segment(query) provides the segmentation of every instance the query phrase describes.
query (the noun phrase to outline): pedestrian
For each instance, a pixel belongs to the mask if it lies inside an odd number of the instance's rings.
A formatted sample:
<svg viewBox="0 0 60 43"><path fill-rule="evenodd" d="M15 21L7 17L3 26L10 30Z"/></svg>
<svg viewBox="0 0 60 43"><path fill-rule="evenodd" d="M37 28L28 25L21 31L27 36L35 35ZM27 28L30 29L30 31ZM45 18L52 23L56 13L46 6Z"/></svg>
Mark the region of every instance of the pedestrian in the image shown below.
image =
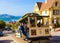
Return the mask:
<svg viewBox="0 0 60 43"><path fill-rule="evenodd" d="M21 27L22 29L22 24L21 22L19 27L20 35L21 39L22 37L22 32Z"/></svg>
<svg viewBox="0 0 60 43"><path fill-rule="evenodd" d="M37 26L40 27L40 23L41 24L39 19L38 21L37 19Z"/></svg>
<svg viewBox="0 0 60 43"><path fill-rule="evenodd" d="M40 22L36 25L39 27L40 27Z"/></svg>
<svg viewBox="0 0 60 43"><path fill-rule="evenodd" d="M28 40L29 34L28 36L29 29L27 25L28 24L25 24L24 29L26 38L24 39L27 40Z"/></svg>
<svg viewBox="0 0 60 43"><path fill-rule="evenodd" d="M24 27L24 23L21 23L20 26L20 30L19 28L20 32L21 38L24 38L25 34Z"/></svg>
<svg viewBox="0 0 60 43"><path fill-rule="evenodd" d="M54 27L54 31L56 31L56 25L55 23L53 29Z"/></svg>

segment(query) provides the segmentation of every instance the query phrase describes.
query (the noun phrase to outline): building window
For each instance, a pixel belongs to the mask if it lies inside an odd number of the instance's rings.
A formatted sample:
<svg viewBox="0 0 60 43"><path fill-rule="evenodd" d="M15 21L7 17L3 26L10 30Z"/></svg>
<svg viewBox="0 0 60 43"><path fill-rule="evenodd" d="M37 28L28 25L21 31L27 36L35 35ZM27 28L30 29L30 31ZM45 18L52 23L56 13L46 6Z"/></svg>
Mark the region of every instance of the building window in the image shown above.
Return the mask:
<svg viewBox="0 0 60 43"><path fill-rule="evenodd" d="M47 10L46 9L45 14L47 14Z"/></svg>
<svg viewBox="0 0 60 43"><path fill-rule="evenodd" d="M56 24L56 17L54 17L54 24Z"/></svg>
<svg viewBox="0 0 60 43"><path fill-rule="evenodd" d="M53 14L56 15L57 14L58 15L59 14L59 10L53 10Z"/></svg>
<svg viewBox="0 0 60 43"><path fill-rule="evenodd" d="M54 24L56 24L56 18L54 18Z"/></svg>
<svg viewBox="0 0 60 43"><path fill-rule="evenodd" d="M59 5L58 4L58 2L55 2L55 6Z"/></svg>
<svg viewBox="0 0 60 43"><path fill-rule="evenodd" d="M54 18L54 24L58 23L57 22L57 20L55 16Z"/></svg>
<svg viewBox="0 0 60 43"><path fill-rule="evenodd" d="M37 11L39 11L38 7L36 10Z"/></svg>

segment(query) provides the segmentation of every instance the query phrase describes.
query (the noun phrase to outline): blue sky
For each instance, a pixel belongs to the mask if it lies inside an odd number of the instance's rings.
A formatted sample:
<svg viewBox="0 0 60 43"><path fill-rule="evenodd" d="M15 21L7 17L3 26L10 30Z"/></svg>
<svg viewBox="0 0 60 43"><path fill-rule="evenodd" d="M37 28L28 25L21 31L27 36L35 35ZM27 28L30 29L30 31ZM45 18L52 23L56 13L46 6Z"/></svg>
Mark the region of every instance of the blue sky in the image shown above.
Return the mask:
<svg viewBox="0 0 60 43"><path fill-rule="evenodd" d="M33 12L34 6L36 2L44 2L44 0L0 0L0 14L6 14L18 16L22 16L26 13Z"/></svg>

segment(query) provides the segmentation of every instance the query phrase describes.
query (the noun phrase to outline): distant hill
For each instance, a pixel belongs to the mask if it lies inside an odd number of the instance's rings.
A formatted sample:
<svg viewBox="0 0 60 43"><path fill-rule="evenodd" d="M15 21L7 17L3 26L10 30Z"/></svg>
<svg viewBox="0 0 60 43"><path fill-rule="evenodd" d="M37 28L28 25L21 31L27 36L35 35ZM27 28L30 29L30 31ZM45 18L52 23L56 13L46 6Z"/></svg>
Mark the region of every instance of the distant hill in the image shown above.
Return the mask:
<svg viewBox="0 0 60 43"><path fill-rule="evenodd" d="M15 21L21 18L21 16L15 16L7 14L0 14L0 20L2 20L6 22L6 21L11 22L11 21Z"/></svg>

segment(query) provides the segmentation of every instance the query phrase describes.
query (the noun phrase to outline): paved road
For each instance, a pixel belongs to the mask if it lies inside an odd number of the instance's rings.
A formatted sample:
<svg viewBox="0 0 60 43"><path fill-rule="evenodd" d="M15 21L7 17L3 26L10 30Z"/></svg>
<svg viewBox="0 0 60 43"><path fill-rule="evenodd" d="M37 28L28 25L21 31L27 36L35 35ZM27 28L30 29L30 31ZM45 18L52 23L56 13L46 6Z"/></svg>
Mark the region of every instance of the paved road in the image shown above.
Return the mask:
<svg viewBox="0 0 60 43"><path fill-rule="evenodd" d="M2 37L0 37L0 43L16 43L11 36L11 35L15 34L11 32L13 31L4 31L3 34L4 32L4 36ZM54 37L51 37L55 39L49 40L40 40L40 43L60 43L60 35L59 37L53 36L55 35L59 35L60 32L56 33L58 32L54 32L52 31L51 35ZM39 41L33 41L33 43L39 43Z"/></svg>
<svg viewBox="0 0 60 43"><path fill-rule="evenodd" d="M13 31L3 31L4 35L3 37L0 37L0 43L15 43L13 39L11 38L12 32Z"/></svg>

